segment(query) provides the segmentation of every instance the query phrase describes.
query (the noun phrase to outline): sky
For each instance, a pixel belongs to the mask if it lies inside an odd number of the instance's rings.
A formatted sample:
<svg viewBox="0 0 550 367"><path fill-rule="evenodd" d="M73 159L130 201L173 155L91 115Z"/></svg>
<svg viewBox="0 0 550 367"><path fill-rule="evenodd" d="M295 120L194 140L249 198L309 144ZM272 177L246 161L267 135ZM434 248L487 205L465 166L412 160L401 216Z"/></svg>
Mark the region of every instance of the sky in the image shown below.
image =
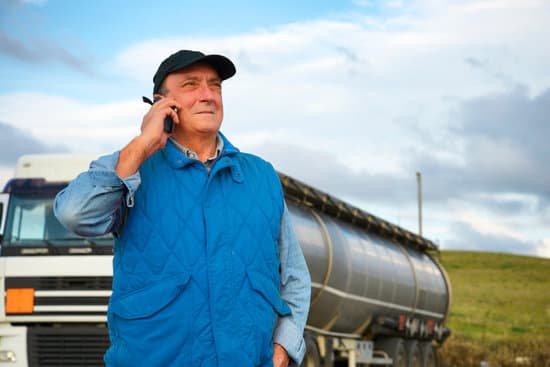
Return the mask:
<svg viewBox="0 0 550 367"><path fill-rule="evenodd" d="M30 153L108 153L122 148L136 135L147 108L140 97L152 95L152 77L161 60L181 48L226 55L236 64L238 74L223 83L224 117L222 131L241 150L257 154L273 163L276 169L413 232L418 232L417 171L422 174L423 234L444 249L501 252L550 258L550 171L548 167L550 127L550 2L545 0L291 1L138 1L0 0L0 186L11 177L18 156Z"/></svg>

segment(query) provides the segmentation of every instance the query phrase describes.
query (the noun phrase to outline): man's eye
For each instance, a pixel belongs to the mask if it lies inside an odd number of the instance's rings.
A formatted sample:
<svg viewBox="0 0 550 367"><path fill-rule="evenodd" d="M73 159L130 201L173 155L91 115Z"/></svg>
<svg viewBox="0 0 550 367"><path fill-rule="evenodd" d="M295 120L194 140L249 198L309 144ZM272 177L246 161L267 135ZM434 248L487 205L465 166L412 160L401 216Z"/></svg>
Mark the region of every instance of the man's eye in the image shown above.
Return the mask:
<svg viewBox="0 0 550 367"><path fill-rule="evenodd" d="M195 87L197 84L197 82L195 81L187 81L185 82L181 85L185 88Z"/></svg>

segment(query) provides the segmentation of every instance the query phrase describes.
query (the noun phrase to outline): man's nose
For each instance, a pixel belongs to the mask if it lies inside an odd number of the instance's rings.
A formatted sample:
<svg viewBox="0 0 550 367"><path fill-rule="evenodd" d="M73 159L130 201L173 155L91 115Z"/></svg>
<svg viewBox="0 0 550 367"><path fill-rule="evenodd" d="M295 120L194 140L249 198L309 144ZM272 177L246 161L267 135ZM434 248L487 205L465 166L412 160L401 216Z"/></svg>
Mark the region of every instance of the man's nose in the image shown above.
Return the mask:
<svg viewBox="0 0 550 367"><path fill-rule="evenodd" d="M213 101L215 97L215 91L209 86L207 82L203 82L200 84L199 93L199 97L201 101Z"/></svg>

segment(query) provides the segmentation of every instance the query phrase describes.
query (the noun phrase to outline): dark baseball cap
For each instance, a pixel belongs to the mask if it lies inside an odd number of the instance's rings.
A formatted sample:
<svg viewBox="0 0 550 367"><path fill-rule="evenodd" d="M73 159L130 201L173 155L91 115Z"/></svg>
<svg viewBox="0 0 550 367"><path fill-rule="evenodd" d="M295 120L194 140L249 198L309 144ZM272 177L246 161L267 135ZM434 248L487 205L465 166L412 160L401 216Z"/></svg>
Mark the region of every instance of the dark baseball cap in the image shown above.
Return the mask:
<svg viewBox="0 0 550 367"><path fill-rule="evenodd" d="M171 73L199 62L203 62L209 65L215 69L222 80L228 79L236 73L236 69L232 61L225 56L213 54L214 55L206 55L199 51L185 50L181 50L167 57L159 66L153 78L154 86L153 94L157 94L165 78Z"/></svg>

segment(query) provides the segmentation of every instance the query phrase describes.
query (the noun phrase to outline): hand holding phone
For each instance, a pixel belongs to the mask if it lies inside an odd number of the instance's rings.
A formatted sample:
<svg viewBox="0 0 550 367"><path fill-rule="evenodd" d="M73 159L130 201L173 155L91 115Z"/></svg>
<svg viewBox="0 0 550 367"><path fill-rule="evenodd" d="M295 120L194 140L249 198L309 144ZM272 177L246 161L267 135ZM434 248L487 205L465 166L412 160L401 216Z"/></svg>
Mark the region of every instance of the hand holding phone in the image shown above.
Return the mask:
<svg viewBox="0 0 550 367"><path fill-rule="evenodd" d="M168 115L168 116L165 117L164 122L163 128L164 132L168 133L172 133L173 129L173 125L174 125L172 117ZM155 96L153 101L151 101L148 97L144 96L143 95L142 100L142 101L151 105L160 100L161 98L157 96ZM171 108L176 112L177 112L177 108L173 106Z"/></svg>

